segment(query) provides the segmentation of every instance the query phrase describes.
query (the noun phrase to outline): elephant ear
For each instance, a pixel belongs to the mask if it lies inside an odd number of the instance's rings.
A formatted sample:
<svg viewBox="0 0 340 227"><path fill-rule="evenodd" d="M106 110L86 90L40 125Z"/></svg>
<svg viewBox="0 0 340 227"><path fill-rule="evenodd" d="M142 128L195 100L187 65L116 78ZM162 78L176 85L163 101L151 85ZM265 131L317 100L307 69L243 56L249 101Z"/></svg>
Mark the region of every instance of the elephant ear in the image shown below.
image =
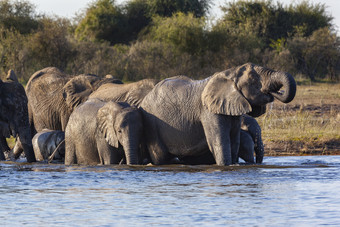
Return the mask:
<svg viewBox="0 0 340 227"><path fill-rule="evenodd" d="M229 115L234 116L238 116L252 111L251 105L249 103L245 98L238 90L233 80L227 78L225 71L212 76L207 84L204 89L201 97L203 105L211 112L217 114Z"/></svg>
<svg viewBox="0 0 340 227"><path fill-rule="evenodd" d="M115 121L114 114L112 114L116 112L114 108L114 104L113 102L109 102L106 104L101 108L99 110L97 114L97 131L98 129L100 134L104 135L106 141L112 146L116 148L118 148L119 144L116 130L114 126Z"/></svg>
<svg viewBox="0 0 340 227"><path fill-rule="evenodd" d="M63 90L63 96L67 105L72 109L73 109L79 105L87 100L89 95L94 91L94 89L93 85L95 81L99 80L99 78L95 76L89 75L80 75L73 78L64 85Z"/></svg>

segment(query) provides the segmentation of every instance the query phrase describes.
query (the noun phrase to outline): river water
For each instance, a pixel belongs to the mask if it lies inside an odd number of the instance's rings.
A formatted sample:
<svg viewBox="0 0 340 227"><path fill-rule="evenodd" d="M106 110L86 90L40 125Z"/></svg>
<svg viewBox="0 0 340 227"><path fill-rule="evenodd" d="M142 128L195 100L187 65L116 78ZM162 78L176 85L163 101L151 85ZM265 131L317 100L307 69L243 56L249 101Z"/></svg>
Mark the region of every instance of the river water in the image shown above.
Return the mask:
<svg viewBox="0 0 340 227"><path fill-rule="evenodd" d="M340 225L340 156L303 156L301 157L265 157L263 165L243 165L227 167L207 166L185 166L181 165L161 166L67 166L56 164L29 164L22 162L0 162L0 226L145 226L149 225L158 226L272 226L318 226L322 225L335 226Z"/></svg>

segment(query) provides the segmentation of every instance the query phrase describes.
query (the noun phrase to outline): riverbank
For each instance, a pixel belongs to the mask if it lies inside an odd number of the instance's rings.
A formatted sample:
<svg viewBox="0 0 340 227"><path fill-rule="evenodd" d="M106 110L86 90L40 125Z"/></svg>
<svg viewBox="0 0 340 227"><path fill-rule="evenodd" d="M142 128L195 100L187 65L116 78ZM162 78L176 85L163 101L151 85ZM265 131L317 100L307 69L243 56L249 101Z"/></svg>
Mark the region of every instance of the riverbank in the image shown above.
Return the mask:
<svg viewBox="0 0 340 227"><path fill-rule="evenodd" d="M267 106L267 113L257 119L262 129L262 135L265 146L265 156L296 155L340 155L340 84L300 82L298 84L296 97L291 103L283 104L275 101Z"/></svg>

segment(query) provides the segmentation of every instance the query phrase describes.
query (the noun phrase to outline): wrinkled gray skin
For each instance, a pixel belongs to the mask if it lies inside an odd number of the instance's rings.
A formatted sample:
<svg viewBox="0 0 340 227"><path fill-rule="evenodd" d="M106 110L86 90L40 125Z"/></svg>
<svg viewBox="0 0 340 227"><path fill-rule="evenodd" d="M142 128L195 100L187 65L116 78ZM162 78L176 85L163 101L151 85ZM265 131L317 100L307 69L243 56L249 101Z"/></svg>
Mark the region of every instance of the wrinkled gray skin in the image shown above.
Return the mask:
<svg viewBox="0 0 340 227"><path fill-rule="evenodd" d="M142 116L140 110L125 103L107 102L100 101L99 99L90 99L75 109L71 116L65 132L65 147L66 145L65 162L66 165L75 164L91 165L100 164L108 165L109 164L116 164L120 163L122 159L126 159L126 164L139 164L139 151L143 129Z"/></svg>
<svg viewBox="0 0 340 227"><path fill-rule="evenodd" d="M1 147L0 156L0 160L5 160L4 151L10 150L5 139L11 136L15 137L21 140L23 150L26 156L27 162L34 162L36 161L33 150L31 139L31 134L28 117L27 98L23 86L18 82L14 73L12 70L10 70L7 77L6 81L0 80L0 141Z"/></svg>
<svg viewBox="0 0 340 227"><path fill-rule="evenodd" d="M103 84L108 83L123 83L119 80L111 78L101 78L95 75L88 74L84 74L76 76L68 75L54 67L48 67L34 73L29 80L26 86L26 92L28 99L29 120L30 122L32 135L45 129L58 130L64 131L66 127L69 117L75 107L84 102L85 102L90 94ZM14 156L19 156L21 152L20 140L15 146L14 151Z"/></svg>
<svg viewBox="0 0 340 227"><path fill-rule="evenodd" d="M60 160L60 161L64 158L65 154L65 145L61 144L64 140L66 134L62 131L56 130L43 129L42 131L36 134L35 135L32 140L33 147L35 155L37 161L48 161L49 158L55 150L57 150L56 151L53 158L55 160Z"/></svg>
<svg viewBox="0 0 340 227"><path fill-rule="evenodd" d="M243 159L246 162L250 163L254 163L254 151L256 155L256 163L257 163L261 164L263 160L264 154L264 147L262 139L261 129L256 119L248 115L243 115L241 118L241 136L240 140L239 157Z"/></svg>
<svg viewBox="0 0 340 227"><path fill-rule="evenodd" d="M154 87L158 81L154 79L145 79L140 81L126 84L105 84L101 86L89 96L89 99L94 98L101 99L99 100L106 101L125 102L133 106L139 107L141 102L144 98Z"/></svg>
<svg viewBox="0 0 340 227"><path fill-rule="evenodd" d="M240 142L238 157L244 160L246 163L253 164L255 163L254 156L254 151L256 155L256 163L262 163L264 155L264 147L261 134L261 129L257 121L252 117L248 115L242 115L241 118ZM208 165L212 164L216 164L215 160L211 152L208 149L203 155L199 156L190 156L184 157L179 161L183 164L197 165L200 164Z"/></svg>
<svg viewBox="0 0 340 227"><path fill-rule="evenodd" d="M243 159L246 163L253 164L255 163L254 158L254 147L255 145L253 140L250 134L247 132L243 130L241 130L240 133L240 145L238 155L239 158Z"/></svg>
<svg viewBox="0 0 340 227"><path fill-rule="evenodd" d="M153 164L167 164L173 157L200 156L208 149L212 152L217 165L229 165L237 162L240 139L240 131L241 121L240 116L247 113L254 117L259 116L265 112L265 105L276 99L285 103L289 102L294 98L296 91L295 81L290 74L271 70L252 64L247 64L221 72L203 80L192 80L184 76L170 78L159 82L152 91L148 93L141 104L144 119L146 140L147 147Z"/></svg>

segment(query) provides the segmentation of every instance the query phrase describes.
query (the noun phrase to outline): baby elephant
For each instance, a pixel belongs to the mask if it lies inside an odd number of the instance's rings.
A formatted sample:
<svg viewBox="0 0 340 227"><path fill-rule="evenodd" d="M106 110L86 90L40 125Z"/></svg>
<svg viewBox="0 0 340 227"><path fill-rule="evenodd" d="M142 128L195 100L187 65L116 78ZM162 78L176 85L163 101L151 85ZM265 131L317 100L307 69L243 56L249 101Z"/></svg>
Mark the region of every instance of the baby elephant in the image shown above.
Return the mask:
<svg viewBox="0 0 340 227"><path fill-rule="evenodd" d="M139 150L143 128L142 121L142 117L139 109L132 107L126 103L104 102L98 99L90 99L75 109L71 115L65 131L65 140L66 146L65 165L76 164L92 165L95 164L118 164L125 158L127 164L139 164Z"/></svg>
<svg viewBox="0 0 340 227"><path fill-rule="evenodd" d="M61 131L55 130L43 129L43 130L35 135L32 140L33 147L35 156L37 161L44 161L61 160L64 158L65 154L65 145L64 141L65 137L65 133Z"/></svg>
<svg viewBox="0 0 340 227"><path fill-rule="evenodd" d="M256 155L256 163L262 163L264 155L264 147L262 139L261 130L261 129L256 119L248 115L243 115L241 118L241 124L240 141L239 154L238 156L244 160L246 162L251 163L255 163L254 158L254 151Z"/></svg>

